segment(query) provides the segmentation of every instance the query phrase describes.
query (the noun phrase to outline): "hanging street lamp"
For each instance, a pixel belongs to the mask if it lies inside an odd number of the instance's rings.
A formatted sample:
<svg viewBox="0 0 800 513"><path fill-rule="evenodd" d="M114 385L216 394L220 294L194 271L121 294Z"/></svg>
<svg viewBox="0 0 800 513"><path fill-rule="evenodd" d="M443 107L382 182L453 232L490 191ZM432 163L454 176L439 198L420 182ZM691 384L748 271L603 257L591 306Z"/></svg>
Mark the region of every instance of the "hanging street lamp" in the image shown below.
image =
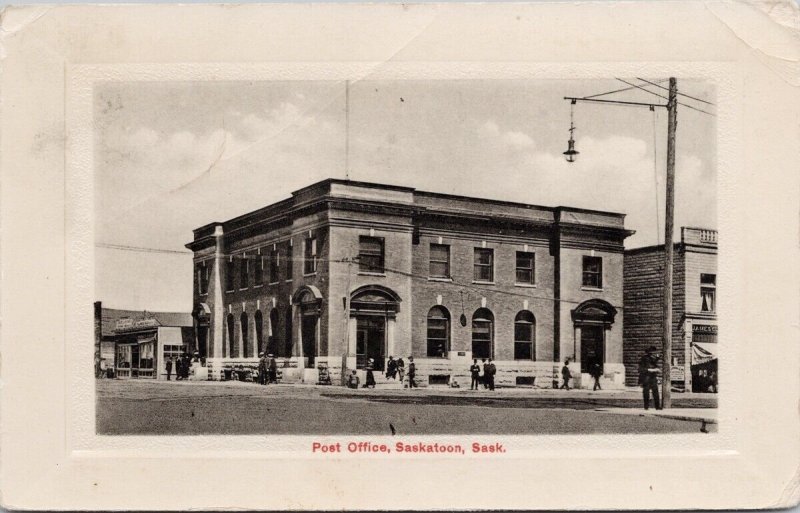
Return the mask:
<svg viewBox="0 0 800 513"><path fill-rule="evenodd" d="M566 156L566 161L571 163L575 161L579 152L575 150L574 131L575 129L573 121L574 113L574 105L576 104L576 100L572 100L570 110L570 137L568 141L568 150L562 153Z"/></svg>

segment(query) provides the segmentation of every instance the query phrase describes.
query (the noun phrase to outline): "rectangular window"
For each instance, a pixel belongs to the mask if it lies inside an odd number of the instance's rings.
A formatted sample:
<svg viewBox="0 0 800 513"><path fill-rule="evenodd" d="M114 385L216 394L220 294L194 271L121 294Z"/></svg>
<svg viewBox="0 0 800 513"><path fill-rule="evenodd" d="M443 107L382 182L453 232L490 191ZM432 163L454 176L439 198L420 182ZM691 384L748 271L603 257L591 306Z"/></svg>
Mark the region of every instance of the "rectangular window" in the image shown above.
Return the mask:
<svg viewBox="0 0 800 513"><path fill-rule="evenodd" d="M700 283L701 281L701 312L715 312L716 274L701 274Z"/></svg>
<svg viewBox="0 0 800 513"><path fill-rule="evenodd" d="M209 278L209 266L204 262L197 266L197 271L198 293L202 295L208 293Z"/></svg>
<svg viewBox="0 0 800 513"><path fill-rule="evenodd" d="M384 239L375 237L359 236L359 271L364 272L371 272L384 273Z"/></svg>
<svg viewBox="0 0 800 513"><path fill-rule="evenodd" d="M277 283L279 280L279 254L277 250L271 250L269 258L269 283Z"/></svg>
<svg viewBox="0 0 800 513"><path fill-rule="evenodd" d="M534 253L528 252L518 252L516 254L516 283L532 285L535 283L535 258Z"/></svg>
<svg viewBox="0 0 800 513"><path fill-rule="evenodd" d="M240 262L240 289L248 288L249 284L249 261L247 257L243 255Z"/></svg>
<svg viewBox="0 0 800 513"><path fill-rule="evenodd" d="M257 254L255 263L254 268L254 285L256 286L263 285L264 281L264 258L262 254Z"/></svg>
<svg viewBox="0 0 800 513"><path fill-rule="evenodd" d="M317 268L317 239L312 237L305 240L304 270L304 274L312 274L316 272Z"/></svg>
<svg viewBox="0 0 800 513"><path fill-rule="evenodd" d="M429 318L427 329L427 357L441 357L443 358L447 356L448 336L448 320L443 318Z"/></svg>
<svg viewBox="0 0 800 513"><path fill-rule="evenodd" d="M235 270L235 264L231 258L226 263L226 291L233 291L235 288L235 276L234 278Z"/></svg>
<svg viewBox="0 0 800 513"><path fill-rule="evenodd" d="M602 288L602 257L583 256L583 272L582 285L585 287L598 288Z"/></svg>
<svg viewBox="0 0 800 513"><path fill-rule="evenodd" d="M474 281L489 282L493 282L493 249L479 248L474 248Z"/></svg>
<svg viewBox="0 0 800 513"><path fill-rule="evenodd" d="M430 277L445 278L450 278L450 246L441 244L430 244L430 256L429 273Z"/></svg>
<svg viewBox="0 0 800 513"><path fill-rule="evenodd" d="M293 276L293 245L288 245L286 249L286 255L285 264L286 270L285 272L286 276L286 280L292 280Z"/></svg>

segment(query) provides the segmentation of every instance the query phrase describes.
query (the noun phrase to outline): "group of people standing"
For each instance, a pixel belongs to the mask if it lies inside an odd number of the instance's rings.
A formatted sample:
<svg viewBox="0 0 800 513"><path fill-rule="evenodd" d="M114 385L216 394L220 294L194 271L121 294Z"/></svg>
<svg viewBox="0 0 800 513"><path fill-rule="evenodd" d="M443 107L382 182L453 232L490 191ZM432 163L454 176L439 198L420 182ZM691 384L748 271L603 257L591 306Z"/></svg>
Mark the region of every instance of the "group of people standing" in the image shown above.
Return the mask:
<svg viewBox="0 0 800 513"><path fill-rule="evenodd" d="M174 367L175 371L176 380L188 380L193 363L200 362L199 353L195 352L193 358L189 357L188 353L184 352L180 357L170 357L166 359L165 366L167 376L167 380L171 380L171 375Z"/></svg>
<svg viewBox="0 0 800 513"><path fill-rule="evenodd" d="M588 367L589 374L593 379L593 391L602 390L600 379L603 375L603 365L596 359L594 359L589 362ZM561 370L562 378L562 384L560 389L570 390L569 382L572 378L570 367L569 369L570 360L569 358L565 360L564 365Z"/></svg>
<svg viewBox="0 0 800 513"><path fill-rule="evenodd" d="M385 375L386 379L399 379L402 383L406 375L406 368L405 363L402 357L395 360L393 356L389 356L386 367ZM374 376L375 364L374 359L369 358L365 366L366 376L363 388L373 387L374 389L376 384ZM409 356L408 375L408 388L413 388L418 387L415 380L416 370L416 365L412 356ZM360 379L355 368L347 378L347 386L350 388L358 388L360 383Z"/></svg>
<svg viewBox="0 0 800 513"><path fill-rule="evenodd" d="M265 355L264 351L259 353L258 376L258 383L261 385L266 385L270 383L277 383L277 363L273 354Z"/></svg>
<svg viewBox="0 0 800 513"><path fill-rule="evenodd" d="M483 385L484 389L495 390L495 384L496 366L491 358L484 358L482 361L482 366L483 374L481 374L481 365L478 364L478 360L474 358L472 366L470 366L471 382L470 390L478 390L481 384Z"/></svg>

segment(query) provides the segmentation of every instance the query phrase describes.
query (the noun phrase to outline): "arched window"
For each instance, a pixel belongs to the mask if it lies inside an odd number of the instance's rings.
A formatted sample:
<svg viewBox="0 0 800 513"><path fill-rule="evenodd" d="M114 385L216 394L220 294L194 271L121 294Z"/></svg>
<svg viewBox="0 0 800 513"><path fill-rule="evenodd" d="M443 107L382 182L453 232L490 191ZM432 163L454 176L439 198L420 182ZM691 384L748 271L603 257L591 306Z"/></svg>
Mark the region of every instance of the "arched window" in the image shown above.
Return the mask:
<svg viewBox="0 0 800 513"><path fill-rule="evenodd" d="M514 360L535 360L535 319L531 311L523 310L516 315L514 323Z"/></svg>
<svg viewBox="0 0 800 513"><path fill-rule="evenodd" d="M435 306L429 310L427 318L427 357L446 357L449 349L450 319L449 312L443 307L439 306Z"/></svg>
<svg viewBox="0 0 800 513"><path fill-rule="evenodd" d="M278 308L271 308L269 316L269 324L267 342L264 352L267 354L279 355L283 356L282 351L279 350L278 341L279 338L278 333Z"/></svg>
<svg viewBox="0 0 800 513"><path fill-rule="evenodd" d="M226 318L228 337L228 353L227 355L229 358L235 356L235 322L233 314L228 314Z"/></svg>
<svg viewBox="0 0 800 513"><path fill-rule="evenodd" d="M493 338L493 331L494 317L491 311L485 308L480 308L473 313L472 322L472 352L473 358L493 358L494 349Z"/></svg>
<svg viewBox="0 0 800 513"><path fill-rule="evenodd" d="M256 345L255 350L253 356L257 356L260 352L264 351L263 334L263 316L260 310L257 310L254 316L256 339Z"/></svg>
<svg viewBox="0 0 800 513"><path fill-rule="evenodd" d="M242 340L242 353L240 356L247 358L251 352L251 343L249 335L249 321L248 316L244 311L240 317L240 321Z"/></svg>

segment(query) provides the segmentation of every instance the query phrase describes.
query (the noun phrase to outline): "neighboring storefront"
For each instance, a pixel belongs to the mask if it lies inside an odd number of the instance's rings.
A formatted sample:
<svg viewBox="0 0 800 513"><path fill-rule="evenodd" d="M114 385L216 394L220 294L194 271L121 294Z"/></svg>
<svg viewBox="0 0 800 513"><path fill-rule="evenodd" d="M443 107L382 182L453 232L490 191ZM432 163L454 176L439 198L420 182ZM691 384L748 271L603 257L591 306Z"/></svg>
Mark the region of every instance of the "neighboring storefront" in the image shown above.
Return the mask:
<svg viewBox="0 0 800 513"><path fill-rule="evenodd" d="M160 312L148 312L103 308L98 301L95 305L96 326L98 330L99 354L103 366L111 370L109 377L127 378L166 379L166 361L170 358L177 358L185 352L194 352L196 347L192 316L188 313ZM173 361L173 375L175 372L175 365Z"/></svg>
<svg viewBox="0 0 800 513"><path fill-rule="evenodd" d="M673 291L672 383L675 388L691 392L716 392L718 371L717 312L717 232L711 229L683 227L681 231L681 241L674 246ZM626 384L635 386L638 381L638 362L648 346L662 347L661 310L663 287L664 245L632 249L625 252L624 273L624 293L625 323L623 331L624 358L626 369Z"/></svg>
<svg viewBox="0 0 800 513"><path fill-rule="evenodd" d="M169 359L173 362L172 369L174 375L176 367L175 362L182 354L193 352L194 342L193 330L190 316L188 321L191 326L162 326L156 316L137 320L129 319L119 319L116 330L116 378L134 378L167 379L166 363Z"/></svg>

